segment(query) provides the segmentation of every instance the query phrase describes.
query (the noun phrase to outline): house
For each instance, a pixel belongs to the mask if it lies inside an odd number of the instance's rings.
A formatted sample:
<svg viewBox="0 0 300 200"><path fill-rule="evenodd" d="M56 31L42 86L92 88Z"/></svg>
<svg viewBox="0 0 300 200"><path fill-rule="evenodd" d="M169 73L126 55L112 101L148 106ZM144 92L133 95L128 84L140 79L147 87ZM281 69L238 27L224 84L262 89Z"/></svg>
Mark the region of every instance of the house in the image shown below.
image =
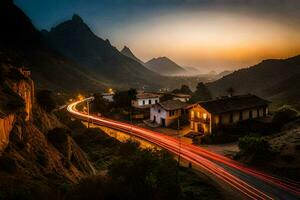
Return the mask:
<svg viewBox="0 0 300 200"><path fill-rule="evenodd" d="M186 110L187 104L178 100L166 100L168 101L161 102L151 106L150 111L150 119L151 121L164 127L167 127L171 125L172 123L177 122L178 118L179 119L185 114Z"/></svg>
<svg viewBox="0 0 300 200"><path fill-rule="evenodd" d="M173 93L171 95L173 96L173 100L179 100L183 102L188 102L190 100L191 96L191 95L176 93L177 94Z"/></svg>
<svg viewBox="0 0 300 200"><path fill-rule="evenodd" d="M243 95L230 97L226 97L219 99L203 102L198 103L193 105L192 109L190 109L189 113L190 127L194 132L211 133L218 128L223 125L229 125L240 121L262 117L268 115L268 106L270 102L266 100L260 98L254 95L249 94L247 95Z"/></svg>
<svg viewBox="0 0 300 200"><path fill-rule="evenodd" d="M160 95L153 93L138 93L135 100L132 100L132 106L136 108L148 108L152 105L159 103L159 99Z"/></svg>
<svg viewBox="0 0 300 200"><path fill-rule="evenodd" d="M101 97L109 102L113 102L114 101L113 96L114 98L114 93L113 92L110 92L106 93L101 93Z"/></svg>

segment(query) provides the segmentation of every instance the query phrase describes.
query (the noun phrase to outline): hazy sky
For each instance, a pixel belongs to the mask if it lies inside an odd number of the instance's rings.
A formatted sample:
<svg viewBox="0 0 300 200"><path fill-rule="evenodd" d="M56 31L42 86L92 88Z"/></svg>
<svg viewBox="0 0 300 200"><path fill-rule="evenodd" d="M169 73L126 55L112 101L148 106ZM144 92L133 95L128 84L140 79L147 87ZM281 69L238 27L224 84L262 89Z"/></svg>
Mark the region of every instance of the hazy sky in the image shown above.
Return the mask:
<svg viewBox="0 0 300 200"><path fill-rule="evenodd" d="M113 45L120 49L126 44L140 58L145 61L155 57L166 56L183 66L191 66L199 68L203 72L214 70L218 71L249 66L267 58L284 58L300 54L300 0L15 0L15 3L23 9L39 29L49 29L53 26L71 17L75 13L79 14L98 36L109 39Z"/></svg>

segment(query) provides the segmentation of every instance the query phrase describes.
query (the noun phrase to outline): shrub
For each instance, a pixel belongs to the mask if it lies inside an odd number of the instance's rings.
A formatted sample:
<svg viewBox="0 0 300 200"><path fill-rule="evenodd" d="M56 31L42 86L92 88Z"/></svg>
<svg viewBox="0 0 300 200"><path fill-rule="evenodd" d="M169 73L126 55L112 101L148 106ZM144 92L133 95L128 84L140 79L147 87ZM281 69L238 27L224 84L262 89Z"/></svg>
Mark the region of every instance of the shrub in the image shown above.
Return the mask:
<svg viewBox="0 0 300 200"><path fill-rule="evenodd" d="M1 156L0 159L0 170L10 173L12 173L16 171L17 167L16 161L12 158L8 156Z"/></svg>
<svg viewBox="0 0 300 200"><path fill-rule="evenodd" d="M262 137L245 136L245 137L240 138L238 142L239 150L240 148L239 156L245 156L251 158L250 161L256 160L260 160L268 158L271 154L271 150L269 142Z"/></svg>
<svg viewBox="0 0 300 200"><path fill-rule="evenodd" d="M50 112L56 108L56 103L53 96L52 92L48 90L42 90L38 92L36 98L37 98L37 102L42 108L48 112Z"/></svg>
<svg viewBox="0 0 300 200"><path fill-rule="evenodd" d="M53 144L54 144L54 146L61 144L63 144L67 142L68 138L70 135L70 131L68 129L62 128L55 128L51 130L50 130L47 135L48 140Z"/></svg>
<svg viewBox="0 0 300 200"><path fill-rule="evenodd" d="M297 118L299 115L298 111L293 108L293 107L286 105L278 109L274 114L273 121L272 121L274 126L276 129L280 129L287 123Z"/></svg>

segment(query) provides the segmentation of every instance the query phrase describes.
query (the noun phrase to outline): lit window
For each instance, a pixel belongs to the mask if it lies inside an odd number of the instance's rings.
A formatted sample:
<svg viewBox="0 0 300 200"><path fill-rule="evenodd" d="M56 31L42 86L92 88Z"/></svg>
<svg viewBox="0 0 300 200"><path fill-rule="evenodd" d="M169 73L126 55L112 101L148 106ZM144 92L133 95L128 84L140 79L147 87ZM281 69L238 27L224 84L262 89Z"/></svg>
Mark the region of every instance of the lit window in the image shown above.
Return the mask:
<svg viewBox="0 0 300 200"><path fill-rule="evenodd" d="M207 118L207 114L205 113L203 113L203 119L206 120Z"/></svg>
<svg viewBox="0 0 300 200"><path fill-rule="evenodd" d="M191 118L194 118L194 111L191 111Z"/></svg>

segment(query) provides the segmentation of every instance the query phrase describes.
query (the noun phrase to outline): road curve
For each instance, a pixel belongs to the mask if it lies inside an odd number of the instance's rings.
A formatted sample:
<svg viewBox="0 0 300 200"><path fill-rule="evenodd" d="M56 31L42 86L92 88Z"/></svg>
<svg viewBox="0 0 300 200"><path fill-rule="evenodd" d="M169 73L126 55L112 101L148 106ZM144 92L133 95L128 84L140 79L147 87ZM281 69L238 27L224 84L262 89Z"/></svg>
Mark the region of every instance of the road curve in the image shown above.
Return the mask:
<svg viewBox="0 0 300 200"><path fill-rule="evenodd" d="M92 120L95 124L104 126L115 129L121 130L128 133L157 145L175 154L180 156L188 161L204 170L235 189L250 199L286 199L291 200L300 198L300 186L295 182L278 178L248 167L231 159L204 149L198 146L192 145L181 141L179 150L179 140L161 133L153 131L133 125L105 118L85 114L76 109L76 105L77 105L85 101L90 101L94 99L92 97L72 103L66 109L75 117L82 120Z"/></svg>

